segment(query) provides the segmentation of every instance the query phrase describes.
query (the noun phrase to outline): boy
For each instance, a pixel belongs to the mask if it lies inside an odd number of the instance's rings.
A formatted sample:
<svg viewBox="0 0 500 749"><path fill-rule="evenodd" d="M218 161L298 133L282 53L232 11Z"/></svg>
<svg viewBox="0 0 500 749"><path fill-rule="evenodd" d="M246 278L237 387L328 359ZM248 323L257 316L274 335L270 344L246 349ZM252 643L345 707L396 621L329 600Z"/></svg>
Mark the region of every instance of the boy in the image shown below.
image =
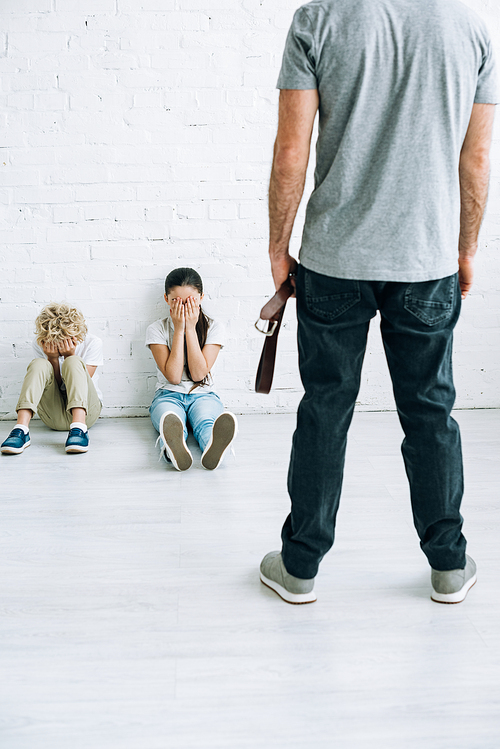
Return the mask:
<svg viewBox="0 0 500 749"><path fill-rule="evenodd" d="M103 364L101 339L89 333L82 313L76 308L64 303L49 303L35 320L36 340L32 343L36 358L29 364L16 408L17 414L17 424L0 448L3 454L20 454L30 445L29 422L36 411L44 423L52 429L59 431L70 430L65 445L66 453L82 453L88 450L88 428L92 426L100 415L102 404L102 395L97 386L96 367Z"/></svg>

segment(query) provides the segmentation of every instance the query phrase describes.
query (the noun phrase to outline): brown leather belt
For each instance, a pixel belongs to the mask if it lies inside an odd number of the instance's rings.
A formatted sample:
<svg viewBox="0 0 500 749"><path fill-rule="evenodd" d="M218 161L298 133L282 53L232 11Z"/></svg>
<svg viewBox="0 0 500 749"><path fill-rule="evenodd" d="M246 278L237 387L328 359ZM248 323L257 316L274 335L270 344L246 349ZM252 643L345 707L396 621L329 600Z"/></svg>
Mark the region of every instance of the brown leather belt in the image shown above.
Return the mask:
<svg viewBox="0 0 500 749"><path fill-rule="evenodd" d="M290 276L280 287L272 298L265 304L260 313L260 317L255 324L257 330L266 336L258 367L255 384L255 389L257 393L268 394L271 388L274 371L278 336L287 300L292 296L295 290L291 280L293 276ZM267 331L260 328L259 325L260 320L268 321Z"/></svg>

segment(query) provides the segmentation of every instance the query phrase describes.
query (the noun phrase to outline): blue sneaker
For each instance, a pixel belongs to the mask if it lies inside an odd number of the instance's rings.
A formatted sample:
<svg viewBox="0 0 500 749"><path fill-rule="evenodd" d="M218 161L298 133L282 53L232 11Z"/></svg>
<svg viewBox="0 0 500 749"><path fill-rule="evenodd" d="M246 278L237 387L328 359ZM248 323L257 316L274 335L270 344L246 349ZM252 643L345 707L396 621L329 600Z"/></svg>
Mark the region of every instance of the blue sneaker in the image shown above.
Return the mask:
<svg viewBox="0 0 500 749"><path fill-rule="evenodd" d="M65 445L65 449L66 453L80 453L87 452L89 443L88 431L84 432L81 428L71 428L68 435Z"/></svg>
<svg viewBox="0 0 500 749"><path fill-rule="evenodd" d="M30 447L30 440L29 431L26 435L23 430L19 428L14 428L11 432L6 440L1 444L1 452L5 454L18 454L23 452L25 448Z"/></svg>

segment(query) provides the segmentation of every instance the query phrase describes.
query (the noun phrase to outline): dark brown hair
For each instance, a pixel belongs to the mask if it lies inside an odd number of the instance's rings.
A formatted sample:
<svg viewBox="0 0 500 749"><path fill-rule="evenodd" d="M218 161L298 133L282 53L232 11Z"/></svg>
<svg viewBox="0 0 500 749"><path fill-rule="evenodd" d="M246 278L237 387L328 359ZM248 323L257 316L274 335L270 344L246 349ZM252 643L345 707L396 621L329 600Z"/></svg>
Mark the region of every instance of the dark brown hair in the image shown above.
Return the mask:
<svg viewBox="0 0 500 749"><path fill-rule="evenodd" d="M167 276L165 282L165 293L168 297L169 292L175 287L190 286L196 289L203 296L203 283L200 275L194 269L186 267L182 267L172 270ZM211 320L203 311L200 304L200 311L196 327L196 332L201 350L205 345L207 338L208 330ZM187 346L185 341L184 346L184 357L186 374L191 381L192 379L189 369L187 354ZM209 383L209 374L202 380L194 384L197 386Z"/></svg>

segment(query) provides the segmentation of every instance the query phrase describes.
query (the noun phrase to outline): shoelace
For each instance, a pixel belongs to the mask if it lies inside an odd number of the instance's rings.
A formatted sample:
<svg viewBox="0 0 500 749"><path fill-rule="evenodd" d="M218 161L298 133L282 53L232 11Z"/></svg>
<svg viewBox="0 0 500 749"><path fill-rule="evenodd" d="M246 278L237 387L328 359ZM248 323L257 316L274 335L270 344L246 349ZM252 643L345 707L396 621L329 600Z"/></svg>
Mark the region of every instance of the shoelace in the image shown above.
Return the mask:
<svg viewBox="0 0 500 749"><path fill-rule="evenodd" d="M24 439L25 434L23 430L19 428L16 428L12 430L7 439L12 438L23 437Z"/></svg>
<svg viewBox="0 0 500 749"><path fill-rule="evenodd" d="M164 455L165 453L166 455L166 449L165 445L162 444L158 461L159 462L161 461ZM156 448L161 439L161 436L159 435L155 443L155 448Z"/></svg>
<svg viewBox="0 0 500 749"><path fill-rule="evenodd" d="M14 428L11 432L9 436L13 436L17 437L20 436L24 436L25 434L23 430L19 428Z"/></svg>
<svg viewBox="0 0 500 749"><path fill-rule="evenodd" d="M73 428L69 430L68 438L72 437L76 437L85 436L88 434L82 430L78 428Z"/></svg>

